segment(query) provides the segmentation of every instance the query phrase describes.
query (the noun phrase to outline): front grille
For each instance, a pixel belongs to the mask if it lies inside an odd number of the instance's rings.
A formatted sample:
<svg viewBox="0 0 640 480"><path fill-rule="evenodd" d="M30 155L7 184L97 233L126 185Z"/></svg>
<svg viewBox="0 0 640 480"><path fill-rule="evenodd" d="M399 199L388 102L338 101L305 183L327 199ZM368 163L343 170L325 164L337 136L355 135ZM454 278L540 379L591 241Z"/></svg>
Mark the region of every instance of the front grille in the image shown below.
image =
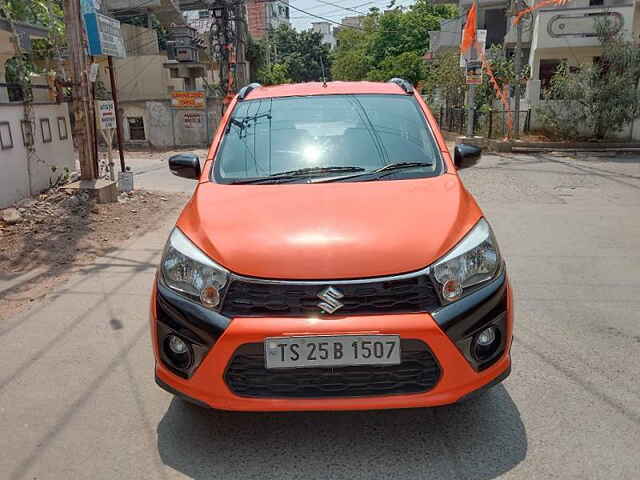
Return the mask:
<svg viewBox="0 0 640 480"><path fill-rule="evenodd" d="M415 277L377 281L340 283L331 284L280 282L263 282L240 279L232 280L224 299L221 313L229 317L242 316L303 316L324 314L318 305L322 300L316 295L329 286L336 288L344 295L339 301L345 305L335 312L339 315L429 312L440 306L438 298L429 277L424 274Z"/></svg>
<svg viewBox="0 0 640 480"><path fill-rule="evenodd" d="M275 370L266 370L263 343L244 344L236 350L226 369L225 381L232 392L242 397L271 398L329 398L371 396L398 394L423 393L433 388L440 378L440 368L435 358L425 343L412 339L402 339L401 344L401 364L381 366L355 366L335 368L306 368Z"/></svg>

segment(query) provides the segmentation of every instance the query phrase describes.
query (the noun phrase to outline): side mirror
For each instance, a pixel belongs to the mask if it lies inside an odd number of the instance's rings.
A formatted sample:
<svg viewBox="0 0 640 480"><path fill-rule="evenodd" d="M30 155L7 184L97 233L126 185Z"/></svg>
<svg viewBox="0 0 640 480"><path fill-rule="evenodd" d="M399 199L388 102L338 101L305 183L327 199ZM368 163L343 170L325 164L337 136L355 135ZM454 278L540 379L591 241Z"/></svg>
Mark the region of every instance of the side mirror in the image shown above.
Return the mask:
<svg viewBox="0 0 640 480"><path fill-rule="evenodd" d="M454 162L457 168L463 168L471 166L475 164L480 159L481 155L481 148L474 145L466 144L459 144L455 146L454 155Z"/></svg>
<svg viewBox="0 0 640 480"><path fill-rule="evenodd" d="M200 162L198 156L190 153L180 154L169 157L169 168L173 174L184 178L193 179L199 179L201 175L201 171Z"/></svg>

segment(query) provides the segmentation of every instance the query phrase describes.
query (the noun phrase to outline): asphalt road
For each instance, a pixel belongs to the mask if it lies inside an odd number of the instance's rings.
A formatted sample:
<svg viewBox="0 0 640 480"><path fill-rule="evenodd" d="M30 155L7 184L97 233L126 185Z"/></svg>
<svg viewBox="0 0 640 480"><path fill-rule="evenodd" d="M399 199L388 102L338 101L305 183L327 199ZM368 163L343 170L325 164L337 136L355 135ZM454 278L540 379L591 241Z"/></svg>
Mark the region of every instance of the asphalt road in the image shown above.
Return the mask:
<svg viewBox="0 0 640 480"><path fill-rule="evenodd" d="M479 164L462 172L466 185L477 197L497 233L515 290L516 318L512 376L502 385L466 404L430 409L366 412L263 414L211 412L177 401L154 385L147 319L148 295L160 251L173 220L126 245L123 249L79 270L71 281L21 315L0 324L0 479L242 479L247 478L418 479L638 479L640 468L640 158L579 159L550 156L485 156ZM143 173L136 177L137 184L156 189L191 190L187 180L162 186Z"/></svg>

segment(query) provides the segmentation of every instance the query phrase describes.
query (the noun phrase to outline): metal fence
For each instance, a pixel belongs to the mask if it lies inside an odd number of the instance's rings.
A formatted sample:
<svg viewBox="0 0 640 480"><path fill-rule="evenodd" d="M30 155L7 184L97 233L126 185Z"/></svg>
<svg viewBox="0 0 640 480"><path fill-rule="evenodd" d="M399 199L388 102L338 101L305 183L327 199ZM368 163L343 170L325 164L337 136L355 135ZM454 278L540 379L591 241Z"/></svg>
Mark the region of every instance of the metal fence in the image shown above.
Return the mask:
<svg viewBox="0 0 640 480"><path fill-rule="evenodd" d="M516 112L513 110L510 111L502 110L480 111L474 109L474 123L473 134L483 136L487 138L499 138L507 135L508 113L514 117ZM447 108L441 107L439 114L439 123L441 128L445 130L462 134L466 134L467 109L461 107ZM525 133L529 131L531 115L531 109L520 112L520 133Z"/></svg>

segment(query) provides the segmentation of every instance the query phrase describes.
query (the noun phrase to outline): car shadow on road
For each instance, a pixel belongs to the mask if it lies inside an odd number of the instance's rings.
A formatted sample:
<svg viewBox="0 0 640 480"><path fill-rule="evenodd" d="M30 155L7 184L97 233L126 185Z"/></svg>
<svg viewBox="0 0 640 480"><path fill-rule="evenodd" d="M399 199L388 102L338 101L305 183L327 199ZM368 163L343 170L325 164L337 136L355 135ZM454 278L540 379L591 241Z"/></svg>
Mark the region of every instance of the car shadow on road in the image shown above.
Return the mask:
<svg viewBox="0 0 640 480"><path fill-rule="evenodd" d="M500 385L481 396L462 404L436 408L359 412L242 413L207 410L174 398L157 429L159 454L164 464L193 479L298 478L304 479L321 478L340 479L371 478L470 479L477 480L492 479L512 469L525 458L527 451L527 435L518 410L504 386Z"/></svg>

